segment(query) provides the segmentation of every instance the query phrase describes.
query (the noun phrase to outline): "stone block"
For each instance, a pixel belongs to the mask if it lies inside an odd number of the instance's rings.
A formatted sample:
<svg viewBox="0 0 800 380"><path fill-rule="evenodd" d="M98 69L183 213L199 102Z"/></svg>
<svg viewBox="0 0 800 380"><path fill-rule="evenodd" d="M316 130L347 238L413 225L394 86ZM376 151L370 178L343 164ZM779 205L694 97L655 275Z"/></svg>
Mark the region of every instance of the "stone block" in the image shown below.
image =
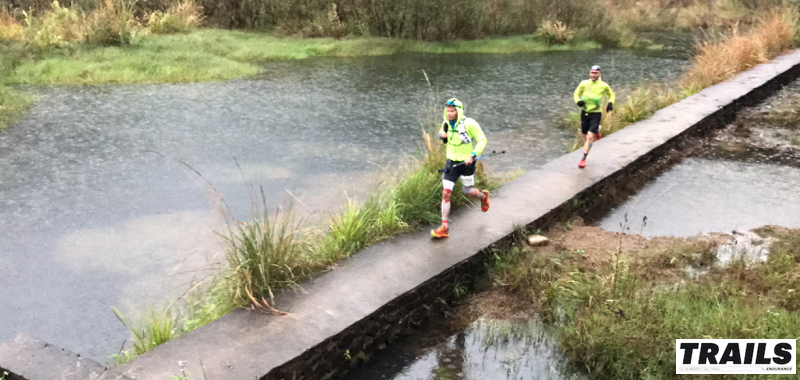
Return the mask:
<svg viewBox="0 0 800 380"><path fill-rule="evenodd" d="M545 246L549 244L549 239L543 236L539 235L531 235L529 236L528 237L528 241L529 245L536 247L537 246Z"/></svg>

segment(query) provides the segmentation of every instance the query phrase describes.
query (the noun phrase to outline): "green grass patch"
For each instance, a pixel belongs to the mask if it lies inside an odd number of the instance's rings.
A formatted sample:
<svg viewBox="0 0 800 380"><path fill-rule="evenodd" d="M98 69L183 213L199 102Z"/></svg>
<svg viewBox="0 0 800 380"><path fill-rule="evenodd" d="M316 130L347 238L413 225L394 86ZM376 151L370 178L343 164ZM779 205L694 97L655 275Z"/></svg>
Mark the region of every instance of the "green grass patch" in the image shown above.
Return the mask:
<svg viewBox="0 0 800 380"><path fill-rule="evenodd" d="M63 48L55 48L35 53L26 53L27 58L21 60L7 78L7 83L44 84L88 84L109 83L190 82L228 80L258 74L262 63L275 60L302 59L321 56L340 57L375 56L405 53L451 54L460 53L509 53L557 50L584 50L598 48L596 43L586 42L569 45L548 45L526 36L441 43L379 38L337 39L325 38L312 39L280 38L260 33L214 29L204 29L185 34L141 36L130 45L102 47L75 43ZM16 55L24 55L18 50Z"/></svg>
<svg viewBox="0 0 800 380"><path fill-rule="evenodd" d="M118 363L124 363L177 336L177 331L174 320L169 311L162 311L150 309L144 317L143 322L138 325L132 325L127 322L123 316L117 309L112 307L113 311L119 320L132 332L133 338L133 345L131 349L114 356L114 361Z"/></svg>
<svg viewBox="0 0 800 380"><path fill-rule="evenodd" d="M718 276L719 282L708 280L677 287L673 291L649 282L622 267L613 277L611 272L591 273L572 273L569 280L563 279L553 287L551 301L563 310L563 317L559 322L559 342L570 359L585 366L599 379L639 379L643 375L650 379L664 379L679 378L674 373L675 366L674 341L680 338L699 338L734 339L795 338L800 336L800 313L787 311L772 303L755 300L745 294L758 292L751 285L736 278L734 273Z"/></svg>
<svg viewBox="0 0 800 380"><path fill-rule="evenodd" d="M20 93L0 84L0 130L4 129L20 118L29 108L33 103L34 99L29 96Z"/></svg>
<svg viewBox="0 0 800 380"><path fill-rule="evenodd" d="M490 272L494 284L507 286L519 296L539 305L544 320L555 326L558 342L565 355L576 364L587 369L595 379L675 379L675 339L686 338L732 339L794 339L800 336L800 278L800 231L769 227L757 232L779 239L772 245L769 262L750 264L740 261L725 267L712 267L709 273L699 279L692 279L682 270L688 265L713 258L714 244L704 241L692 242L675 239L668 243L655 242L642 249L629 251L620 250L601 259L588 260L575 252L574 248L557 242L550 251L533 251L520 239L495 260ZM747 376L717 375L715 379L749 378Z"/></svg>

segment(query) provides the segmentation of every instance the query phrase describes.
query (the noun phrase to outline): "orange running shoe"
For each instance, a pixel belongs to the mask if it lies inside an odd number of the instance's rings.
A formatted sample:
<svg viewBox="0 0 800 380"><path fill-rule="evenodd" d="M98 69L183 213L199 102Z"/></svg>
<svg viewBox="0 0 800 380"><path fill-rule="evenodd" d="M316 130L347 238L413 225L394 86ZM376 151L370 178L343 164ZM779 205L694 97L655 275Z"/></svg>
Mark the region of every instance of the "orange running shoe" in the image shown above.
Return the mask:
<svg viewBox="0 0 800 380"><path fill-rule="evenodd" d="M449 237L449 233L448 228L444 227L445 226L441 226L437 229L431 231L431 236L435 238L445 238Z"/></svg>
<svg viewBox="0 0 800 380"><path fill-rule="evenodd" d="M581 168L585 168L586 166L586 160L584 159L582 159L579 163L578 167Z"/></svg>
<svg viewBox="0 0 800 380"><path fill-rule="evenodd" d="M489 194L488 190L483 190L483 194L485 194L485 196L481 201L481 211L486 212L489 210L490 206L489 198Z"/></svg>

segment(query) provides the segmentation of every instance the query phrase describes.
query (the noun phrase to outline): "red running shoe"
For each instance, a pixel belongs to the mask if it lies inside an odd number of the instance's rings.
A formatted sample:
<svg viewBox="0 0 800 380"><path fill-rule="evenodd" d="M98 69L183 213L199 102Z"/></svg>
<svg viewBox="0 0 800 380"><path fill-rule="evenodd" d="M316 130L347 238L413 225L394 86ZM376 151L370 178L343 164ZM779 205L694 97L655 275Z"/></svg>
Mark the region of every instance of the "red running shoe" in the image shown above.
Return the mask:
<svg viewBox="0 0 800 380"><path fill-rule="evenodd" d="M441 226L437 229L431 231L431 236L438 239L441 238L445 238L449 237L449 233L448 228L444 227L445 226Z"/></svg>
<svg viewBox="0 0 800 380"><path fill-rule="evenodd" d="M581 168L585 168L586 166L586 160L584 159L582 159L579 163L578 167Z"/></svg>
<svg viewBox="0 0 800 380"><path fill-rule="evenodd" d="M483 194L486 196L481 200L481 211L486 212L489 210L490 206L489 198L489 194L488 190L483 190Z"/></svg>

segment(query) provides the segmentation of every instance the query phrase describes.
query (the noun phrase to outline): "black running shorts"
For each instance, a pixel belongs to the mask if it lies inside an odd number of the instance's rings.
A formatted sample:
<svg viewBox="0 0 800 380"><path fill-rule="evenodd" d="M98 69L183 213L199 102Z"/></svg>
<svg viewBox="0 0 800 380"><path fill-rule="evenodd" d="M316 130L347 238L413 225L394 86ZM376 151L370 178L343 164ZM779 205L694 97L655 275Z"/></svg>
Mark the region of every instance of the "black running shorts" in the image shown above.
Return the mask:
<svg viewBox="0 0 800 380"><path fill-rule="evenodd" d="M596 134L599 132L599 127L602 115L602 114L598 112L594 113L590 113L582 112L581 117L581 126L582 132L585 136L589 132Z"/></svg>
<svg viewBox="0 0 800 380"><path fill-rule="evenodd" d="M448 159L446 162L446 166L445 171L443 174L443 179L456 183L460 176L469 176L474 175L475 171L475 161L470 165L463 164L463 161L452 161ZM461 165L454 166L458 164Z"/></svg>

